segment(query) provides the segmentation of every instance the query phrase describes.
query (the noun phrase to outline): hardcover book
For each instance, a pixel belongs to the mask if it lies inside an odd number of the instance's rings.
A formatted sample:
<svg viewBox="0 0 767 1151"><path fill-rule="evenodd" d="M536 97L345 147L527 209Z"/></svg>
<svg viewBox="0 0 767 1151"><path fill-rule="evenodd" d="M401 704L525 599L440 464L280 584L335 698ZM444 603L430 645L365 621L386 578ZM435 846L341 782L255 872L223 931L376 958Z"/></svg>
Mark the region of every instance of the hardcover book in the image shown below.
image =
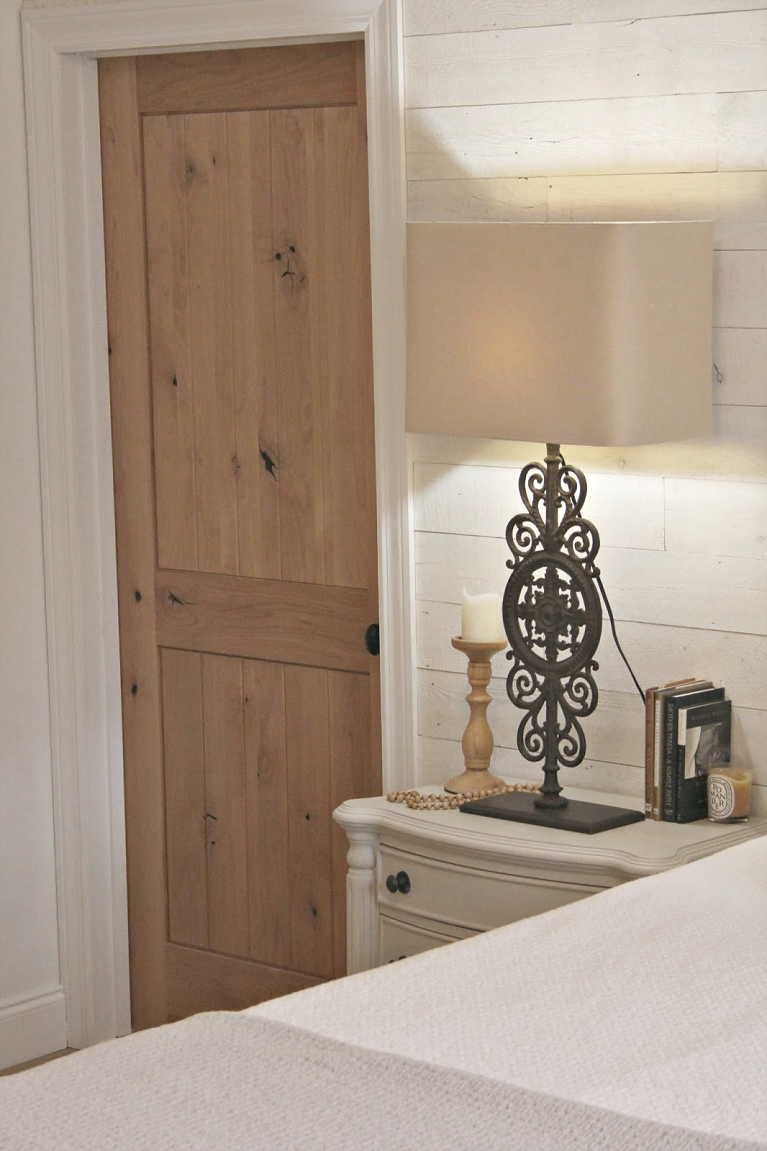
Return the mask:
<svg viewBox="0 0 767 1151"><path fill-rule="evenodd" d="M724 699L724 688L715 688L709 684L666 696L663 701L663 757L662 820L676 822L677 814L678 761L677 753L678 733L678 717L681 709L694 704L703 704Z"/></svg>
<svg viewBox="0 0 767 1151"><path fill-rule="evenodd" d="M678 718L677 753L677 789L676 822L684 823L707 818L707 780L706 775L708 768L730 762L731 746L731 700L720 699L712 702L691 705L680 710Z"/></svg>
<svg viewBox="0 0 767 1151"><path fill-rule="evenodd" d="M665 739L664 726L664 702L667 697L700 688L709 688L713 686L711 681L692 679L683 681L676 685L672 685L654 690L653 697L652 732L653 790L653 798L652 819L662 819L663 795L663 774Z"/></svg>
<svg viewBox="0 0 767 1151"><path fill-rule="evenodd" d="M673 681L645 689L645 816L649 819L659 819L659 805L657 793L657 784L655 772L655 697L658 692L669 688L689 685L694 682L694 676L681 680Z"/></svg>

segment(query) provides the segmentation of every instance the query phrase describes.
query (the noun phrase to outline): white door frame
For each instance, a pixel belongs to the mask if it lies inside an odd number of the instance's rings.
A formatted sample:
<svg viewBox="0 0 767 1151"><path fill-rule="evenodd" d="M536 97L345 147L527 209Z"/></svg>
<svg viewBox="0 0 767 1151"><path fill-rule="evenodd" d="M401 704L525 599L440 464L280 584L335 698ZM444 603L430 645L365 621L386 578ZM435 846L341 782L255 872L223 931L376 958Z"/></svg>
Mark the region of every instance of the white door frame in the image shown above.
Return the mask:
<svg viewBox="0 0 767 1151"><path fill-rule="evenodd" d="M121 710L97 79L97 56L364 36L366 56L369 144L376 456L378 515L384 787L392 789L410 785L414 777L413 616L409 475L404 419L404 229L405 211L400 0L110 0L77 4L39 3L22 9L29 162L36 346L61 964L71 1046L81 1047L130 1029Z"/></svg>

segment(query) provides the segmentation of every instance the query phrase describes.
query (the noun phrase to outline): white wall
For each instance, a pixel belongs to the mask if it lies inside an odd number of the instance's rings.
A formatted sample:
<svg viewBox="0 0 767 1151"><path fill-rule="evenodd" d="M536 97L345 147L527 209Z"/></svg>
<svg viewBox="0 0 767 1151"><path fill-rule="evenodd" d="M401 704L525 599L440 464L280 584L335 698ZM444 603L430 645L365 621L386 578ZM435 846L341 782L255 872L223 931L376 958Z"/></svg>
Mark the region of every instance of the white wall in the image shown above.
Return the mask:
<svg viewBox="0 0 767 1151"><path fill-rule="evenodd" d="M584 467L590 482L586 509L601 533L600 567L615 611L622 643L643 686L693 674L725 685L735 707L735 755L752 763L760 780L757 807L767 810L767 278L767 2L718 0L405 0L406 116L410 220L548 220L715 219L715 435L712 442L616 451L564 448L567 461ZM440 784L462 764L459 741L467 718L465 662L449 641L460 629L459 591L502 589L507 578L505 524L522 506L517 491L518 467L536 454L530 446L420 436L414 442L418 624L420 781ZM643 789L643 707L606 631L598 654L600 707L585 724L588 754L580 768L563 772L564 782L640 796ZM518 778L540 778L540 767L526 764L515 748L519 712L505 699L505 658L498 656L489 718L496 738L495 769Z"/></svg>
<svg viewBox="0 0 767 1151"><path fill-rule="evenodd" d="M0 502L0 1068L65 1046L64 1000L60 989L57 928L39 468L37 441L29 230L18 0L0 0L0 154L3 158L0 185Z"/></svg>

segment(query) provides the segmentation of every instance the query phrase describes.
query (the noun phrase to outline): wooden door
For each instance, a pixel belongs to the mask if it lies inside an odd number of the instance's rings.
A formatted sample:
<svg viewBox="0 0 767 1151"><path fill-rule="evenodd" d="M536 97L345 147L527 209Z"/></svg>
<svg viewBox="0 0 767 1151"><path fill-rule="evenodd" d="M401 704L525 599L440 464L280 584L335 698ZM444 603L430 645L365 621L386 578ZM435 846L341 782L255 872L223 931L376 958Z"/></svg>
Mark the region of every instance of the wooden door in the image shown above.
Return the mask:
<svg viewBox="0 0 767 1151"><path fill-rule="evenodd" d="M330 812L344 798L380 792L380 710L376 661L365 651L365 627L377 619L376 553L367 176L362 45L343 43L101 60L99 66L122 678L133 1027L158 1024L199 1010L241 1007L345 972L345 841Z"/></svg>

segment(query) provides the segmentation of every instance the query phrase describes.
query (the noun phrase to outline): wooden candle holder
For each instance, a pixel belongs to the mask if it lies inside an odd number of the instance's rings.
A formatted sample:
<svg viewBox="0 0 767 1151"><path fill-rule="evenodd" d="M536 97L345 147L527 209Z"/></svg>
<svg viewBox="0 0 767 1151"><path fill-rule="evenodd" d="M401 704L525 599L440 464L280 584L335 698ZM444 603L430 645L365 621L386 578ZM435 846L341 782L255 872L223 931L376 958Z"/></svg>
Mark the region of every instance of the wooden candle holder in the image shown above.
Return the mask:
<svg viewBox="0 0 767 1151"><path fill-rule="evenodd" d="M488 769L494 745L493 737L486 715L491 696L486 690L491 678L491 657L508 646L505 639L492 642L465 641L460 637L453 637L451 641L453 646L468 657L468 679L472 689L466 698L470 709L470 717L462 739L462 746L466 770L444 785L445 790L453 793L486 790L502 786L504 781L490 773Z"/></svg>

